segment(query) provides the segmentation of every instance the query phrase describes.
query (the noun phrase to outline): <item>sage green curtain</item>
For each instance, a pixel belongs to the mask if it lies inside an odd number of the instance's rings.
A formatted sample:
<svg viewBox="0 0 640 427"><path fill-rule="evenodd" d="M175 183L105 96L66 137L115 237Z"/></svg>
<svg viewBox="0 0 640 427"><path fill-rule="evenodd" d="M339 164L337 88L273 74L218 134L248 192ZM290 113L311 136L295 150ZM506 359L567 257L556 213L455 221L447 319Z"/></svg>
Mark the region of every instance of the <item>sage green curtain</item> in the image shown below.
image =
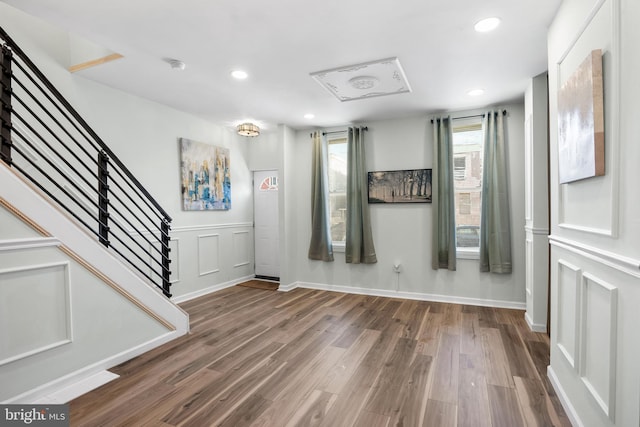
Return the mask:
<svg viewBox="0 0 640 427"><path fill-rule="evenodd" d="M512 266L510 220L510 213L505 135L503 113L499 111L490 111L483 118L484 148L481 219L480 256L480 271L498 273L512 273Z"/></svg>
<svg viewBox="0 0 640 427"><path fill-rule="evenodd" d="M357 263L371 264L377 261L372 235L368 199L368 176L365 162L364 129L360 127L349 127L347 143L347 183L346 238L345 258L347 263L359 264Z"/></svg>
<svg viewBox="0 0 640 427"><path fill-rule="evenodd" d="M456 270L455 215L453 169L453 131L450 117L433 118L433 150L432 183L432 269L445 268L452 271Z"/></svg>
<svg viewBox="0 0 640 427"><path fill-rule="evenodd" d="M328 194L329 190L328 179L328 158L326 145L320 133L316 131L312 135L312 165L311 213L312 231L310 244L308 254L308 258L313 260L334 261L330 230L329 217L329 205Z"/></svg>

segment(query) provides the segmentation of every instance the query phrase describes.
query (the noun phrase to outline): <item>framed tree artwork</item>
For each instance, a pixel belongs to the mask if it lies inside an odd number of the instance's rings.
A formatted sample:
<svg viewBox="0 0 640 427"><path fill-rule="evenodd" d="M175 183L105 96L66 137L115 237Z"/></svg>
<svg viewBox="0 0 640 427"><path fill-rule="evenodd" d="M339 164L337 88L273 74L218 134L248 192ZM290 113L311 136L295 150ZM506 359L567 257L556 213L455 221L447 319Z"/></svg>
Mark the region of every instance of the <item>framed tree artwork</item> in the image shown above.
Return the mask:
<svg viewBox="0 0 640 427"><path fill-rule="evenodd" d="M432 184L432 169L412 169L411 170L381 171L368 172L368 200L370 204L381 203L431 203L432 193L431 182Z"/></svg>

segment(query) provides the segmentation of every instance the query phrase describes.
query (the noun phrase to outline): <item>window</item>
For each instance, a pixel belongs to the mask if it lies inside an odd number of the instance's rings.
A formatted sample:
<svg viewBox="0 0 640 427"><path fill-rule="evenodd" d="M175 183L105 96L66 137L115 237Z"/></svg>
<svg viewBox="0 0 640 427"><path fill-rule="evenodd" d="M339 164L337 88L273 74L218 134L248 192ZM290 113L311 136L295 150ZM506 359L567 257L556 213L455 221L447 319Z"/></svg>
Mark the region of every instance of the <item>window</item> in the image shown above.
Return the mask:
<svg viewBox="0 0 640 427"><path fill-rule="evenodd" d="M471 193L461 193L463 192L459 193L459 213L462 215L466 215L471 214Z"/></svg>
<svg viewBox="0 0 640 427"><path fill-rule="evenodd" d="M458 156L453 158L454 164L454 179L459 180L464 180L466 176L466 157L464 156Z"/></svg>
<svg viewBox="0 0 640 427"><path fill-rule="evenodd" d="M480 221L482 189L483 135L480 117L470 119L461 119L453 121L453 148L456 236L456 243L459 258L477 258L478 254L480 238Z"/></svg>
<svg viewBox="0 0 640 427"><path fill-rule="evenodd" d="M346 238L346 200L347 178L347 139L343 137L328 140L329 196L330 224L332 242L338 247L344 246Z"/></svg>

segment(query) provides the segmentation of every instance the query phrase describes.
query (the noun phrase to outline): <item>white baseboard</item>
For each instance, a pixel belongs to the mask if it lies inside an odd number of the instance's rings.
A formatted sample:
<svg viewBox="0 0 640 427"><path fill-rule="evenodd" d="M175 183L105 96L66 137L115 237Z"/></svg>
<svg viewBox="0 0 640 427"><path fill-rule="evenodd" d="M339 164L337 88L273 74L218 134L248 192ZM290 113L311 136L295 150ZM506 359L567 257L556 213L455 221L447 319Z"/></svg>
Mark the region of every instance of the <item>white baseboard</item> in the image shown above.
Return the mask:
<svg viewBox="0 0 640 427"><path fill-rule="evenodd" d="M278 288L278 291L284 292L288 292L298 287L299 287L297 282L293 282L287 285L283 285L281 282Z"/></svg>
<svg viewBox="0 0 640 427"><path fill-rule="evenodd" d="M566 393L560 383L552 367L549 365L547 368L547 375L568 417L570 421L574 427L583 427L584 425L581 421L578 415L570 401Z"/></svg>
<svg viewBox="0 0 640 427"><path fill-rule="evenodd" d="M255 275L251 275L239 278L224 283L218 284L182 295L172 297L171 300L173 303L178 304L215 292L220 290L234 286L238 284L246 281L255 278Z"/></svg>
<svg viewBox="0 0 640 427"><path fill-rule="evenodd" d="M545 324L534 324L532 320L528 313L526 312L524 316L527 323L532 332L546 333L547 331L547 325Z"/></svg>
<svg viewBox="0 0 640 427"><path fill-rule="evenodd" d="M36 404L64 404L113 380L119 378L119 375L113 373L106 370L104 370L52 393L42 397L33 403Z"/></svg>
<svg viewBox="0 0 640 427"><path fill-rule="evenodd" d="M92 384L91 378L104 371L179 337L184 334L177 331L172 331L132 348L100 361L45 384L4 401L0 403L5 404L33 404L45 401L48 396L55 396L59 394L58 399L65 395L65 391L73 390L77 387L81 387ZM57 402L46 402L49 403L59 403ZM91 391L85 389L84 392Z"/></svg>
<svg viewBox="0 0 640 427"><path fill-rule="evenodd" d="M409 299L414 300L461 304L469 305L523 310L526 309L526 303L498 300L482 299L433 294L409 292L381 289L375 289L313 283L305 282L297 282L284 286L281 285L279 290L284 291L289 291L299 287L302 288L332 291L354 294Z"/></svg>

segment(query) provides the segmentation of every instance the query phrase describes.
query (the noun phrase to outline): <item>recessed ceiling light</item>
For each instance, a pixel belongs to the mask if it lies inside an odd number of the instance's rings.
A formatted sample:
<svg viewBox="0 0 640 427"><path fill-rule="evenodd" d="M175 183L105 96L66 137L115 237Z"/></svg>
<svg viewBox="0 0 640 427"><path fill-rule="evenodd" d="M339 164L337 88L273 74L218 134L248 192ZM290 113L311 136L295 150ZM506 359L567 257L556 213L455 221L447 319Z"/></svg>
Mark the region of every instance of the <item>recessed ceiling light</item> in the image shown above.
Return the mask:
<svg viewBox="0 0 640 427"><path fill-rule="evenodd" d="M480 21L476 23L474 27L475 31L480 32L488 32L493 30L498 27L500 23L500 19L496 17L490 17L492 18L487 18Z"/></svg>
<svg viewBox="0 0 640 427"><path fill-rule="evenodd" d="M245 71L241 70L235 70L231 72L232 77L236 78L234 79L242 80L247 78L248 76L248 75Z"/></svg>
<svg viewBox="0 0 640 427"><path fill-rule="evenodd" d="M466 93L470 96L479 96L485 93L483 89L473 89Z"/></svg>
<svg viewBox="0 0 640 427"><path fill-rule="evenodd" d="M304 116L305 119L312 119L316 116L314 114L310 113L306 114Z"/></svg>

